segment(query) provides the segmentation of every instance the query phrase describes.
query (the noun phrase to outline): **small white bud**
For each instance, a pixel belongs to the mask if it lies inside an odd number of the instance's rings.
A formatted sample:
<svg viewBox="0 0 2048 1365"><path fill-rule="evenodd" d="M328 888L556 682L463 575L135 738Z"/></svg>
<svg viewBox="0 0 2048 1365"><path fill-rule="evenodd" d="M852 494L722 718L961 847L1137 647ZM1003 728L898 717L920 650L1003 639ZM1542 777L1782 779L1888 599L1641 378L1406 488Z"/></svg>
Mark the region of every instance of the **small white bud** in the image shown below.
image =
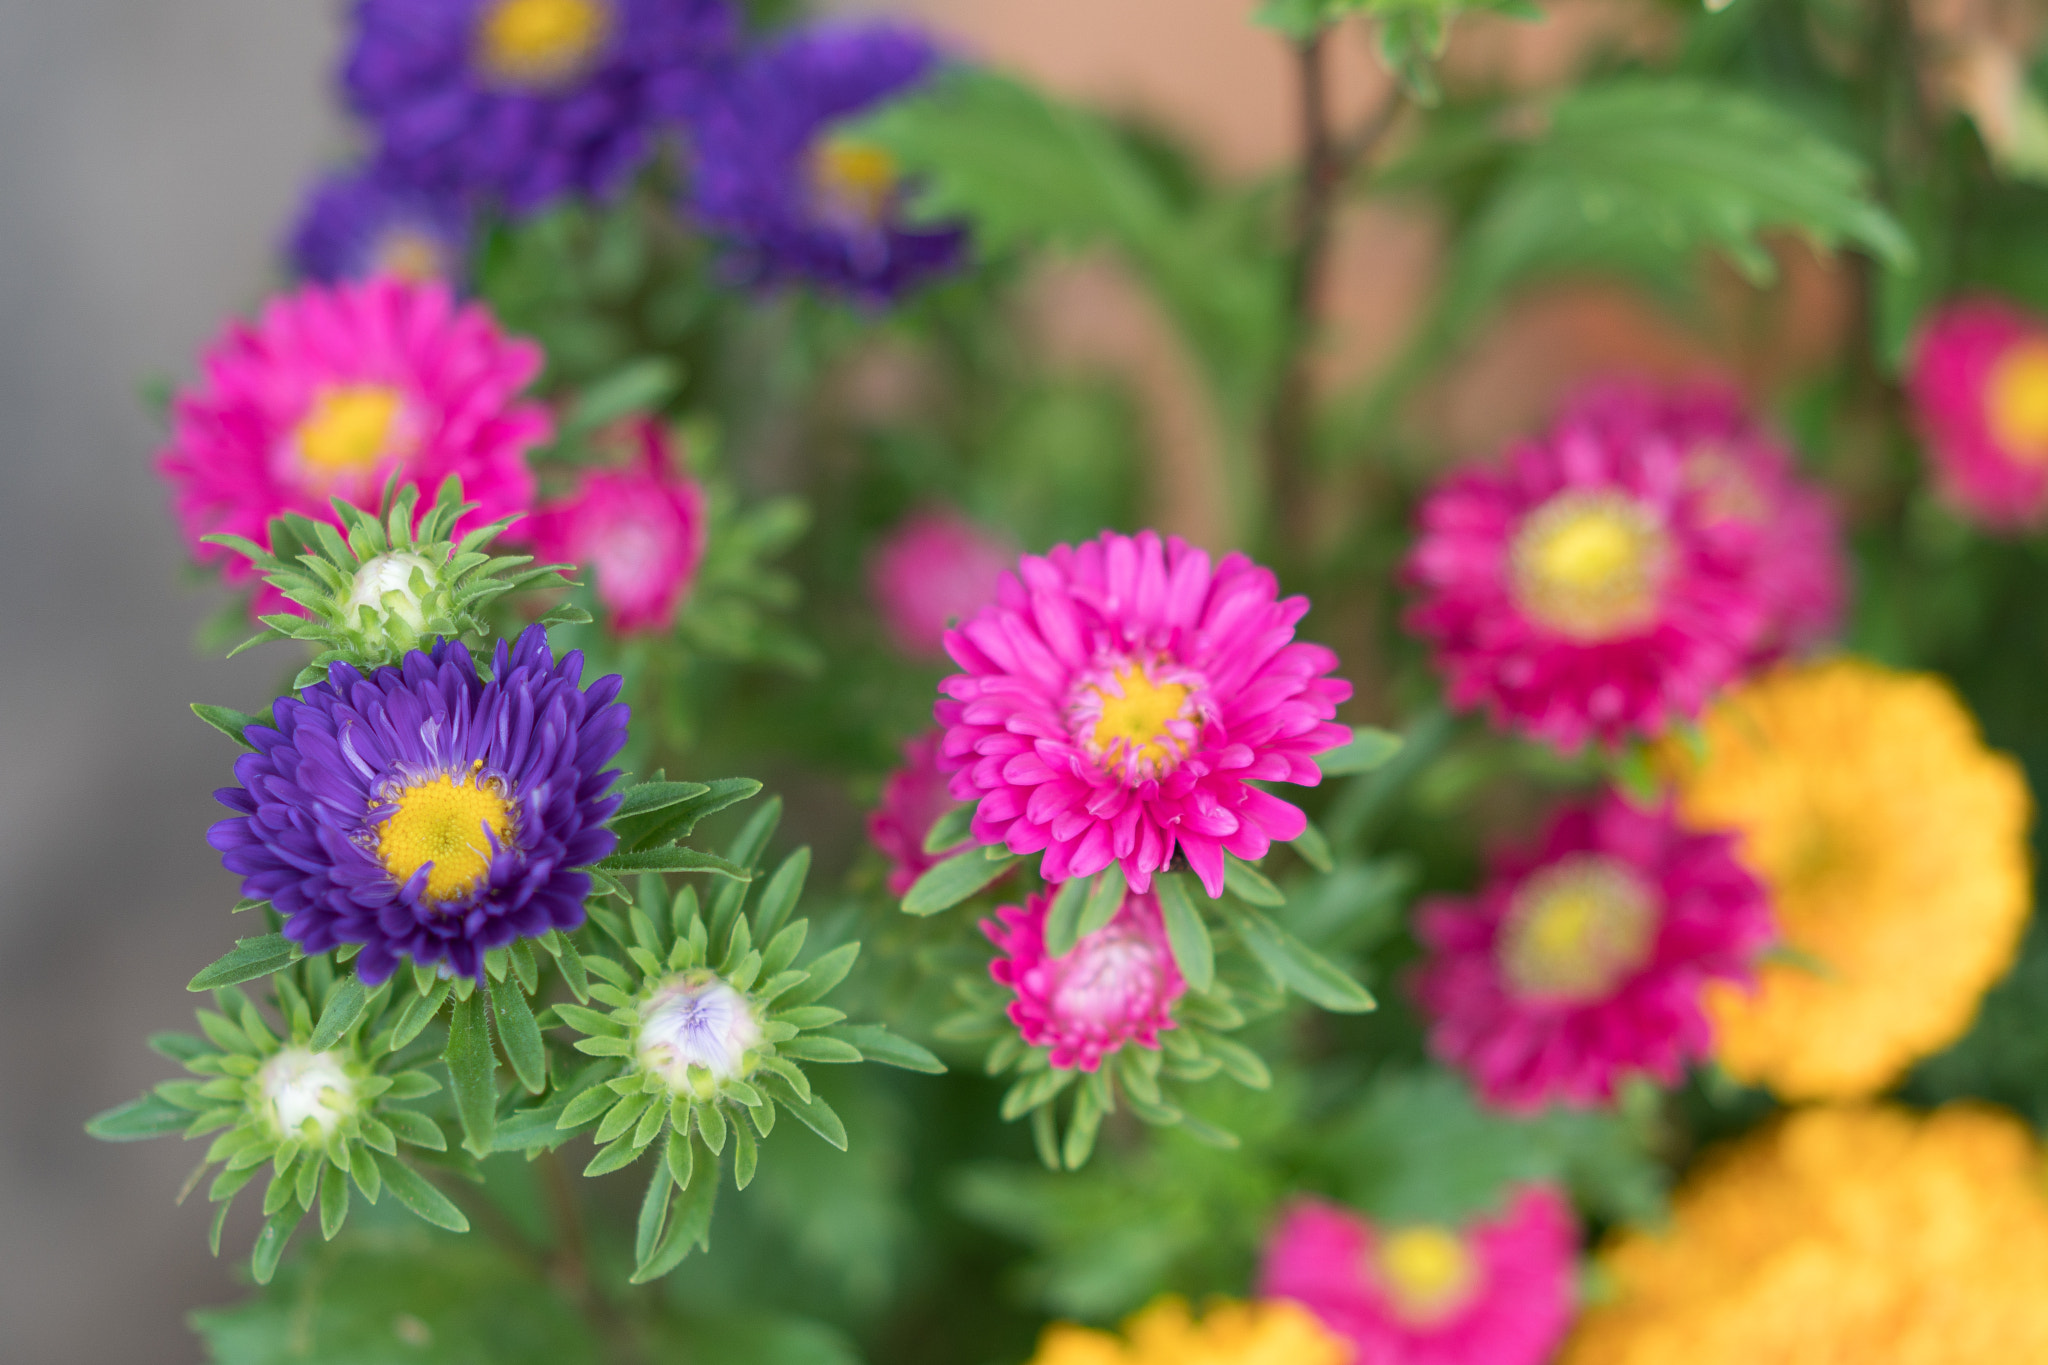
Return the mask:
<svg viewBox="0 0 2048 1365"><path fill-rule="evenodd" d="M283 1049L264 1063L255 1076L260 1095L260 1112L270 1119L281 1137L309 1136L315 1141L324 1141L356 1107L355 1086L343 1067L341 1054L332 1051L316 1053L293 1045Z"/></svg>
<svg viewBox="0 0 2048 1365"><path fill-rule="evenodd" d="M751 1067L748 1054L760 1046L763 1032L755 1008L746 997L713 972L699 969L670 979L655 991L644 1007L636 1045L636 1057L644 1068L662 1077L673 1091L694 1093L705 1099L722 1082L743 1076Z"/></svg>
<svg viewBox="0 0 2048 1365"><path fill-rule="evenodd" d="M412 581L416 570L423 575L430 591L439 581L438 571L432 563L417 553L394 551L377 556L365 562L356 572L345 608L346 619L352 623L357 620L360 608L368 606L374 619L391 616L417 632L424 630L426 623L421 594L414 589Z"/></svg>

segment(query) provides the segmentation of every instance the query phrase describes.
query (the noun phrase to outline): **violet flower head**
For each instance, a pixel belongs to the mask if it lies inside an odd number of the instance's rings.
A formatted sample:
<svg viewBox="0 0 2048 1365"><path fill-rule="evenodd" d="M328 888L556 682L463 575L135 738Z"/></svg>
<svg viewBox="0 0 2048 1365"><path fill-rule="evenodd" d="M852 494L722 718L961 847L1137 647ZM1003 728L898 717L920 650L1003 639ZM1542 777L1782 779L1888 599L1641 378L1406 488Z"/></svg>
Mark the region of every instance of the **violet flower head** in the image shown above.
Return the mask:
<svg viewBox="0 0 2048 1365"><path fill-rule="evenodd" d="M1561 812L1534 856L1501 857L1489 885L1474 899L1438 898L1419 909L1415 931L1430 954L1415 975L1415 995L1431 1022L1430 1047L1439 1059L1468 1073L1488 1103L1513 1111L1533 1111L1551 1102L1593 1107L1611 1101L1618 1083L1633 1074L1676 1085L1687 1063L1712 1052L1712 1030L1700 997L1708 982L1753 983L1759 955L1775 935L1767 891L1737 859L1732 835L1688 831L1668 808L1649 812L1611 793L1594 804Z"/></svg>
<svg viewBox="0 0 2048 1365"><path fill-rule="evenodd" d="M671 629L692 585L707 545L707 509L699 484L677 468L667 433L650 418L632 425L633 463L627 470L598 469L585 472L569 498L540 507L527 527L540 560L576 564L594 576L594 593L610 615L611 626L620 634L661 633Z"/></svg>
<svg viewBox="0 0 2048 1365"><path fill-rule="evenodd" d="M877 549L870 567L869 588L891 638L906 655L943 658L946 630L995 600L998 580L1015 561L1015 553L969 521L948 511L929 511L913 515L892 531Z"/></svg>
<svg viewBox="0 0 2048 1365"><path fill-rule="evenodd" d="M514 643L499 641L487 682L462 644L448 641L365 676L345 663L333 664L327 681L275 702L271 723L247 728L254 751L236 760L237 785L215 793L236 814L212 826L208 837L249 897L269 901L285 919L283 934L312 955L345 943L362 945L356 969L366 984L377 985L405 959L480 978L487 950L581 924L592 879L582 870L612 853L617 840L605 824L620 800L609 792L619 772L604 767L624 744L628 715L617 675L580 688L581 655L554 659L542 627L532 626Z"/></svg>
<svg viewBox="0 0 2048 1365"><path fill-rule="evenodd" d="M991 977L1016 995L1006 1011L1028 1045L1048 1047L1052 1068L1097 1071L1104 1058L1129 1043L1157 1050L1160 1033L1175 1027L1171 1008L1188 989L1173 957L1156 896L1132 892L1106 927L1082 937L1066 955L1053 958L1046 953L1045 928L1051 902L1046 896L1032 895L1024 907L1004 906L980 927L1003 955L990 964Z"/></svg>
<svg viewBox="0 0 2048 1365"><path fill-rule="evenodd" d="M905 220L901 169L887 152L836 127L924 81L940 58L923 33L896 23L818 22L786 33L744 61L711 108L695 125L692 204L697 217L729 242L733 272L759 287L801 281L875 302L886 302L959 265L965 253L966 232L957 226L913 225Z"/></svg>
<svg viewBox="0 0 2048 1365"><path fill-rule="evenodd" d="M971 840L933 855L924 851L925 838L941 815L955 804L948 789L948 778L937 766L942 735L935 730L907 740L902 747L903 764L885 781L879 806L870 814L867 827L871 842L892 863L886 883L891 896L903 897L927 869L971 846Z"/></svg>
<svg viewBox="0 0 2048 1365"><path fill-rule="evenodd" d="M1002 843L1019 856L1043 851L1042 876L1056 883L1119 865L1130 888L1141 893L1178 855L1214 896L1222 893L1225 853L1250 861L1305 831L1304 813L1254 782L1319 783L1314 755L1348 742L1350 730L1332 720L1351 685L1332 676L1337 657L1325 647L1294 641L1294 627L1310 606L1304 597L1280 598L1275 575L1235 553L1213 566L1207 552L1146 530L1135 537L1105 531L1097 540L1024 558L1000 582L997 600L945 636L948 651L962 671L944 680L934 714L945 732L941 758L956 800L978 802L971 830L981 844Z"/></svg>
<svg viewBox="0 0 2048 1365"><path fill-rule="evenodd" d="M458 283L466 274L472 215L460 196L416 186L374 166L323 175L309 190L289 238L288 255L300 278L329 284L386 275L409 281Z"/></svg>
<svg viewBox="0 0 2048 1365"><path fill-rule="evenodd" d="M1683 450L1669 440L1635 441L1606 424L1568 418L1544 439L1517 445L1502 467L1467 469L1441 480L1420 509L1421 535L1404 571L1419 595L1406 624L1432 644L1454 707L1484 706L1496 723L1569 751L1593 740L1612 746L1697 716L1714 692L1737 676L1765 643L1773 608L1758 580L1765 535L1757 524L1716 513L1711 491L1690 480Z"/></svg>
<svg viewBox="0 0 2048 1365"><path fill-rule="evenodd" d="M1545 1185L1518 1189L1503 1214L1456 1227L1427 1224L1385 1227L1323 1200L1301 1199L1290 1208L1268 1241L1260 1279L1260 1296L1293 1300L1308 1308L1328 1329L1352 1343L1359 1365L1545 1365L1560 1344L1574 1315L1577 1235L1570 1207L1560 1193Z"/></svg>
<svg viewBox="0 0 2048 1365"><path fill-rule="evenodd" d="M2048 323L1998 299L1972 299L1948 304L1935 312L1916 342L1907 387L1940 491L1950 503L1980 523L2003 530L2036 525L2048 507Z"/></svg>
<svg viewBox="0 0 2048 1365"><path fill-rule="evenodd" d="M662 131L701 111L735 51L738 22L727 0L356 0L353 41L342 77L350 105L376 132L379 159L410 181L500 201L513 212L530 212L567 195L607 196L619 190L651 157Z"/></svg>

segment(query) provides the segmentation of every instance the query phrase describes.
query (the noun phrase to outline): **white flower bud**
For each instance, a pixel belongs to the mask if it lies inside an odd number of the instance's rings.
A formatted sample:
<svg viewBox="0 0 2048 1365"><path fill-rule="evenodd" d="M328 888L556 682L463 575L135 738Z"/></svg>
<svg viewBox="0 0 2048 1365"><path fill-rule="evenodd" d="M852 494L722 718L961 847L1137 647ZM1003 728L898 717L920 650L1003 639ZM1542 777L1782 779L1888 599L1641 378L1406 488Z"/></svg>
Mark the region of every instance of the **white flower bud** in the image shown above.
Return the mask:
<svg viewBox="0 0 2048 1365"><path fill-rule="evenodd" d="M345 617L351 624L357 620L360 607L369 606L373 619L394 618L416 632L423 631L426 624L422 595L414 590L412 581L415 570L424 575L429 591L439 582L439 573L432 563L417 553L394 551L377 556L365 562L355 573L350 594L345 605Z"/></svg>
<svg viewBox="0 0 2048 1365"><path fill-rule="evenodd" d="M324 1141L356 1107L355 1086L343 1067L341 1054L332 1051L315 1053L303 1047L288 1046L267 1060L256 1074L259 1111L270 1120L281 1137L309 1136L315 1142Z"/></svg>
<svg viewBox="0 0 2048 1365"><path fill-rule="evenodd" d="M643 1008L635 1055L644 1068L662 1077L673 1091L689 1091L707 1099L722 1082L744 1076L753 1067L749 1054L762 1044L762 1026L752 1002L713 972L697 970L674 977L658 987Z"/></svg>

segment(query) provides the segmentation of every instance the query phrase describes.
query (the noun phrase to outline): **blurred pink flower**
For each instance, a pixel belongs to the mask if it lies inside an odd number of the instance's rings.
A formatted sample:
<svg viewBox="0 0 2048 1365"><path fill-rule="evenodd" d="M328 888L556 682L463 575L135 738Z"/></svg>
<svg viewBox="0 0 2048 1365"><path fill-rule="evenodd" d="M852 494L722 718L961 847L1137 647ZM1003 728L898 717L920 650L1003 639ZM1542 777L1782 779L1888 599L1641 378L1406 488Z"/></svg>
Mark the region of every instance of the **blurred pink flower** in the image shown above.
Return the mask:
<svg viewBox="0 0 2048 1365"><path fill-rule="evenodd" d="M1358 1365L1542 1365L1558 1347L1574 1316L1576 1232L1569 1204L1551 1187L1533 1186L1518 1190L1505 1214L1457 1228L1428 1224L1383 1227L1340 1207L1317 1200L1299 1200L1286 1212L1267 1245L1259 1286L1261 1297L1297 1300L1356 1348Z"/></svg>
<svg viewBox="0 0 2048 1365"><path fill-rule="evenodd" d="M384 278L329 287L312 283L267 304L255 323L232 322L202 357L203 378L173 401L171 443L157 456L195 559L218 564L228 583L248 582L255 572L246 560L200 538L210 533L232 533L268 548L268 522L286 511L338 525L330 498L373 509L394 471L431 499L445 477L460 475L465 498L480 505L462 524L463 529L530 510L536 491L526 455L551 436L547 410L517 397L541 369L542 355L535 343L506 335L482 304L457 304L445 284ZM266 588L258 598L261 609L291 609L281 596Z"/></svg>
<svg viewBox="0 0 2048 1365"><path fill-rule="evenodd" d="M541 560L573 563L594 576L594 593L610 614L612 628L623 634L669 631L689 591L706 548L707 518L703 493L693 479L677 469L666 431L653 419L640 419L628 427L635 454L630 468L585 471L571 497L542 507L531 521L529 534Z"/></svg>
<svg viewBox="0 0 2048 1365"><path fill-rule="evenodd" d="M903 764L885 781L879 806L869 815L868 830L871 841L892 863L886 884L892 896L903 897L925 870L971 845L971 840L937 854L924 853L924 840L938 818L956 804L947 790L947 779L937 766L941 734L935 730L910 739L902 745Z"/></svg>
<svg viewBox="0 0 2048 1365"><path fill-rule="evenodd" d="M926 511L907 518L878 546L870 567L870 590L893 642L906 654L923 657L943 657L945 631L994 600L998 578L1016 559L1013 551L966 519L948 511Z"/></svg>
<svg viewBox="0 0 2048 1365"><path fill-rule="evenodd" d="M1055 884L1119 864L1130 887L1143 893L1178 850L1212 896L1222 893L1225 852L1250 861L1304 832L1306 816L1253 782L1318 783L1313 755L1347 742L1350 731L1332 720L1351 685L1327 676L1338 664L1331 650L1293 640L1294 627L1309 607L1305 597L1279 599L1275 576L1235 553L1213 567L1206 552L1146 530L1134 538L1106 531L1098 540L1022 558L1016 574L1003 574L997 601L946 635L947 649L963 671L945 679L935 714L945 733L942 755L956 800L979 802L972 826L976 840L1022 855L1043 851L1042 876Z"/></svg>
<svg viewBox="0 0 2048 1365"><path fill-rule="evenodd" d="M1004 906L980 927L1004 955L991 963L991 977L1016 995L1007 1012L1028 1044L1048 1047L1053 1068L1096 1071L1104 1058L1130 1041L1156 1050L1160 1032L1173 1028L1172 1006L1187 990L1170 949L1156 897L1132 892L1107 926L1081 938L1072 950L1057 958L1046 955L1044 933L1050 900L1033 894L1024 907Z"/></svg>
<svg viewBox="0 0 2048 1365"><path fill-rule="evenodd" d="M1767 892L1735 857L1733 835L1685 830L1670 810L1645 811L1610 793L1594 803L1560 812L1535 856L1502 856L1487 887L1474 899L1441 898L1420 907L1415 930L1430 954L1416 974L1414 992L1431 1021L1430 1048L1438 1058L1469 1073L1488 1102L1513 1111L1533 1110L1553 1101L1589 1107L1610 1101L1617 1083L1633 1073L1673 1085L1690 1059L1707 1055L1713 1039L1700 994L1710 979L1748 983L1774 931Z"/></svg>
<svg viewBox="0 0 2048 1365"><path fill-rule="evenodd" d="M2016 528L2037 522L2048 505L2048 324L1999 300L1977 299L1952 303L1938 310L1922 330L1914 351L1907 387L1941 492L1954 506L1990 527Z"/></svg>

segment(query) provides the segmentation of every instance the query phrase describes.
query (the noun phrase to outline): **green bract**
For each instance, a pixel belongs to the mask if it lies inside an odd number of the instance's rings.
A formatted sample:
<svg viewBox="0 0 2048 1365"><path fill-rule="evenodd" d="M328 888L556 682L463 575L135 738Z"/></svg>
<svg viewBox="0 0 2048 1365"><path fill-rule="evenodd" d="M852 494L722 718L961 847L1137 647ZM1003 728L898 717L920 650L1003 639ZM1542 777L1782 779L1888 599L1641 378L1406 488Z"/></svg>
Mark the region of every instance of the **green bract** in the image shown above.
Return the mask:
<svg viewBox="0 0 2048 1365"><path fill-rule="evenodd" d="M387 1187L412 1213L437 1226L464 1232L468 1219L451 1201L397 1155L399 1143L437 1154L449 1149L438 1120L403 1103L440 1092L441 1082L412 1064L426 1059L399 1045L387 1016L388 989L361 1000L355 977L336 978L325 957L303 961L270 977L272 1002L281 1030L243 993L229 986L214 992L219 1010L196 1013L204 1038L182 1033L158 1034L151 1045L201 1079L167 1081L136 1100L97 1116L87 1126L92 1135L117 1142L180 1132L188 1138L218 1134L185 1186L188 1193L218 1163L208 1197L218 1205L210 1237L215 1255L230 1203L267 1162L271 1170L262 1208L268 1220L252 1250L252 1272L259 1283L269 1281L291 1232L318 1204L323 1237L332 1239L347 1217L350 1181L373 1204ZM338 1029L328 1022L340 1015L353 1021Z"/></svg>
<svg viewBox="0 0 2048 1365"><path fill-rule="evenodd" d="M233 652L267 640L297 639L320 651L295 679L295 688L324 680L330 663L343 660L365 670L399 662L407 652L427 647L436 637L480 643L492 634L486 611L495 600L512 591L572 586L561 572L572 565L533 565L529 555L490 555L487 547L516 520L506 518L453 539L454 524L478 505L462 501L460 479L451 476L441 487L433 504L420 513L418 487L409 485L387 497L388 508L381 518L336 498L332 502L342 529L292 513L271 522L271 551L233 534L204 537L246 556L267 582L308 614L278 613L259 618L265 628ZM590 619L579 607L561 603L539 618L543 624L580 623Z"/></svg>

